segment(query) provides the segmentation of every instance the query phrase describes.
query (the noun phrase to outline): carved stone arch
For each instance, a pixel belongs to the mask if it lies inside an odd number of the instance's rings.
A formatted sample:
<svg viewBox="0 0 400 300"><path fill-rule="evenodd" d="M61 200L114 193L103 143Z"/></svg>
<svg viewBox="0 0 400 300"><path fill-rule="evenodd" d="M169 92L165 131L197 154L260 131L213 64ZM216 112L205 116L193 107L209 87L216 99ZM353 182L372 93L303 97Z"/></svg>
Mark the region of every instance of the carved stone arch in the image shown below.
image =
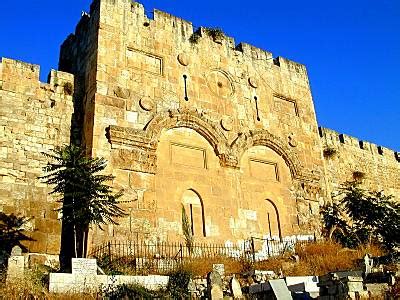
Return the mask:
<svg viewBox="0 0 400 300"><path fill-rule="evenodd" d="M223 157L225 152L229 151L229 146L227 138L219 127L214 125L211 120L207 119L204 115L195 110L170 110L156 114L152 120L146 125L144 129L148 138L150 139L152 145L156 148L163 129L169 129L185 127L195 131L205 138L212 147L215 153L219 158Z"/></svg>
<svg viewBox="0 0 400 300"><path fill-rule="evenodd" d="M293 179L301 178L302 174L302 166L298 158L297 154L284 143L280 138L275 136L266 130L259 130L255 131L250 131L247 133L242 133L231 145L232 149L234 149L238 156L238 161L246 151L252 147L257 146L265 146L273 150L281 156L285 161L290 170Z"/></svg>

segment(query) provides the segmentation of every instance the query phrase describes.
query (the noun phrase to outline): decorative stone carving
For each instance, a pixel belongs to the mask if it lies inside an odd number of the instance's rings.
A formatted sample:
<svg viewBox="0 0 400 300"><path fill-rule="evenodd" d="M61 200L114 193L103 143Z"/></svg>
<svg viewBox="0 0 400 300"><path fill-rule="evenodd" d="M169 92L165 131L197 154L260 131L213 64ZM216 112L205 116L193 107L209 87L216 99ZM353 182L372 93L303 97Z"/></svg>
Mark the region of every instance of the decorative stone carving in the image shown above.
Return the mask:
<svg viewBox="0 0 400 300"><path fill-rule="evenodd" d="M190 60L188 55L185 53L180 53L177 58L179 63L184 66L188 66L190 64Z"/></svg>
<svg viewBox="0 0 400 300"><path fill-rule="evenodd" d="M146 111L152 111L154 109L155 105L154 101L150 98L148 97L144 97L139 100L139 104L142 109Z"/></svg>
<svg viewBox="0 0 400 300"><path fill-rule="evenodd" d="M297 145L297 141L293 133L290 133L289 137L288 135L288 144L292 147L296 147Z"/></svg>
<svg viewBox="0 0 400 300"><path fill-rule="evenodd" d="M221 120L221 125L223 129L227 131L231 131L233 128L233 122L232 118L228 116L224 116Z"/></svg>
<svg viewBox="0 0 400 300"><path fill-rule="evenodd" d="M301 177L302 166L299 159L297 155L293 150L288 147L286 143L282 142L280 138L271 134L271 133L266 130L258 130L254 131L250 131L247 133L241 133L238 137L233 143L232 146L237 153L240 158L246 150L254 146L266 146L270 148L282 156L289 168L293 178Z"/></svg>
<svg viewBox="0 0 400 300"><path fill-rule="evenodd" d="M213 70L207 74L206 78L207 84L209 88L213 94L222 98L227 98L233 95L234 93L234 87L233 82L228 73L224 71L220 70Z"/></svg>
<svg viewBox="0 0 400 300"><path fill-rule="evenodd" d="M155 151L149 150L143 150L138 148L132 151L123 149L114 150L112 153L112 161L113 165L120 169L143 172L145 173L156 174L156 156Z"/></svg>
<svg viewBox="0 0 400 300"><path fill-rule="evenodd" d="M294 179L303 179L307 181L312 181L319 178L318 174L305 173L296 153L288 145L266 130L251 131L244 133L240 133L236 139L230 144L227 139L221 127L216 125L203 114L194 109L180 109L161 112L155 115L151 121L141 130L116 126L110 126L107 135L113 149L119 149L113 153L113 163L118 167L123 169L134 170L154 174L156 169L156 153L157 145L163 129L169 129L183 127L192 129L201 135L207 140L214 150L220 161L220 165L224 167L239 168L239 164L240 158L246 150L254 146L265 146L270 148L282 156L289 168Z"/></svg>
<svg viewBox="0 0 400 300"><path fill-rule="evenodd" d="M122 88L118 86L114 91L114 95L117 97L125 99L128 99L130 96L130 90L128 89Z"/></svg>
<svg viewBox="0 0 400 300"><path fill-rule="evenodd" d="M249 77L248 81L251 87L252 86L253 88L257 88L258 86L258 82L256 78L254 77Z"/></svg>

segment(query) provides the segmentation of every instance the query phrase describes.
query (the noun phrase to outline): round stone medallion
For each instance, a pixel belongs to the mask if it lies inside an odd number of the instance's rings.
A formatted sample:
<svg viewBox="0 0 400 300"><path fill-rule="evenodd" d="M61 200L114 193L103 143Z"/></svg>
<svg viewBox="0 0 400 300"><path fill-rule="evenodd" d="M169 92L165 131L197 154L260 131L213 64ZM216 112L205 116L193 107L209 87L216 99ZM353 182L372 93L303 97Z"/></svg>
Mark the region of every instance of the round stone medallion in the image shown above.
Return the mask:
<svg viewBox="0 0 400 300"><path fill-rule="evenodd" d="M213 70L206 76L207 84L209 88L213 94L220 97L225 98L232 96L234 93L234 88L233 84L231 80L228 76L226 72L219 70Z"/></svg>
<svg viewBox="0 0 400 300"><path fill-rule="evenodd" d="M258 82L256 78L254 77L249 77L248 81L251 87L252 86L253 88L257 88L258 86Z"/></svg>
<svg viewBox="0 0 400 300"><path fill-rule="evenodd" d="M146 111L151 111L153 110L155 105L153 100L148 97L144 97L140 99L139 104L142 109Z"/></svg>
<svg viewBox="0 0 400 300"><path fill-rule="evenodd" d="M178 56L178 61L181 65L186 66L188 66L190 62L189 56L185 53L180 53Z"/></svg>
<svg viewBox="0 0 400 300"><path fill-rule="evenodd" d="M297 142L295 137L293 133L291 133L288 137L288 142L291 147L295 147L297 146Z"/></svg>
<svg viewBox="0 0 400 300"><path fill-rule="evenodd" d="M228 116L224 116L221 120L221 125L223 129L227 131L231 131L233 128L233 120L232 118Z"/></svg>

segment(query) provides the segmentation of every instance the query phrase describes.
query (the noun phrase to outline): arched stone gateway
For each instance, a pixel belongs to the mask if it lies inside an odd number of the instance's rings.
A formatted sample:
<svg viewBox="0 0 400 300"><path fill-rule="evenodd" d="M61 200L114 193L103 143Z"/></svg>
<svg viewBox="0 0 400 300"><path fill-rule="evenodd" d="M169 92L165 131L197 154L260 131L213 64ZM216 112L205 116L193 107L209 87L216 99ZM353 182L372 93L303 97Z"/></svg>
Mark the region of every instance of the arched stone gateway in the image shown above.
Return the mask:
<svg viewBox="0 0 400 300"><path fill-rule="evenodd" d="M240 134L238 138L232 143L231 147L238 156L240 158L243 154L247 150L254 146L265 146L270 148L283 157L291 172L293 178L297 178L301 176L302 168L301 164L298 158L296 153L290 149L287 145L282 142L281 139L273 135L266 130L259 130L257 131L250 131L247 133Z"/></svg>
<svg viewBox="0 0 400 300"><path fill-rule="evenodd" d="M239 168L239 162L241 157L246 150L254 146L262 145L272 149L282 156L290 169L293 178L299 178L303 176L302 167L296 153L292 150L279 138L273 135L266 130L239 132L236 139L230 144L221 128L210 120L204 115L196 110L171 110L158 113L147 123L143 130L139 130L115 126L110 126L107 133L110 142L113 148L119 148L120 144L125 149L117 150L121 153L116 157L124 157L132 162L125 162L124 167L133 166L134 170L150 173L155 173L157 159L155 153L163 129L184 128L189 128L195 131L205 138L212 147L216 156L219 158L221 166L235 168ZM126 147L133 148L131 152Z"/></svg>
<svg viewBox="0 0 400 300"><path fill-rule="evenodd" d="M266 130L255 130L236 133L237 138L230 140L219 124L197 110L185 110L166 111L155 114L142 130L113 126L109 126L108 137L111 144L113 166L125 170L155 175L153 188L157 222L168 237L176 237L179 231L181 218L180 203L184 203L192 225L193 233L200 238L215 239L222 237L245 236L250 231L279 237L292 231L297 224L295 194L291 191L297 188L298 183L309 178L298 158L296 150L292 149L283 141ZM206 213L201 197L208 199ZM193 186L200 194L191 190L187 190L187 186ZM186 196L197 201L188 202L184 200ZM261 199L274 199L274 203ZM264 209L264 213L256 213L260 209ZM231 131L230 138L236 134ZM224 217L218 217L223 211Z"/></svg>

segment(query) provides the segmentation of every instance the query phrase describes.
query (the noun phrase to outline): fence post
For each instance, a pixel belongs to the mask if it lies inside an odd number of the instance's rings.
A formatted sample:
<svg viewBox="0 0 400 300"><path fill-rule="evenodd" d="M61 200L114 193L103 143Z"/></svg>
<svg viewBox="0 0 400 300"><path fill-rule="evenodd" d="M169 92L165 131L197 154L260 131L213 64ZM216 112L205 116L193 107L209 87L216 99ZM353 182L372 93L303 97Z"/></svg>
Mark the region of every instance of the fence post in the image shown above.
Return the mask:
<svg viewBox="0 0 400 300"><path fill-rule="evenodd" d="M267 249L268 258L271 256L270 253L269 241L270 240L266 239Z"/></svg>
<svg viewBox="0 0 400 300"><path fill-rule="evenodd" d="M111 255L111 243L109 240L108 245L108 253L110 262L110 264L112 260Z"/></svg>
<svg viewBox="0 0 400 300"><path fill-rule="evenodd" d="M252 255L253 263L255 263L255 249L254 240L252 236L251 238L251 243Z"/></svg>

